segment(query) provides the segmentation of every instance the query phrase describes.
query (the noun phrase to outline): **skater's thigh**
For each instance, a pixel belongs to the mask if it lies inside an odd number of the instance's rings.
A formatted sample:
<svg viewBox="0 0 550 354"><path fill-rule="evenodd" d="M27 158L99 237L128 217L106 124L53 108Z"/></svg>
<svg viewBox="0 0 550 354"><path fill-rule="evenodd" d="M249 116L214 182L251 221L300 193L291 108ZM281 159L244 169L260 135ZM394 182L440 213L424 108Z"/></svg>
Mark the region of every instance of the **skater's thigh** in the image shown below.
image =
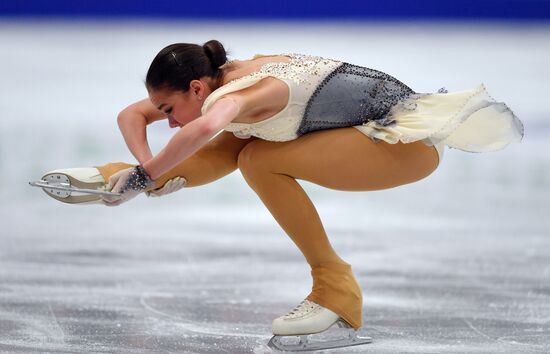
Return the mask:
<svg viewBox="0 0 550 354"><path fill-rule="evenodd" d="M253 141L259 139L251 135L251 138L244 139L236 137L232 132L226 131L222 131L195 153L197 155L204 155L208 157L212 157L212 154L230 160L236 167L238 155L244 146Z"/></svg>
<svg viewBox="0 0 550 354"><path fill-rule="evenodd" d="M421 142L389 144L381 140L375 142L353 127L349 127L311 132L291 141L285 142L274 142L258 140L247 145L239 154L239 164L242 168L267 170L274 173L284 174L329 188L338 190L363 191L389 188L419 180L427 176L437 168L439 160L435 147L430 147Z"/></svg>
<svg viewBox="0 0 550 354"><path fill-rule="evenodd" d="M197 186L212 182L232 172L237 169L238 155L245 146L258 138L252 137L245 139L238 138L232 133L227 131L223 131L211 140L194 154L187 159L181 162L159 178L157 183L160 185L164 183L175 176L181 176L186 178L188 182L187 187Z"/></svg>

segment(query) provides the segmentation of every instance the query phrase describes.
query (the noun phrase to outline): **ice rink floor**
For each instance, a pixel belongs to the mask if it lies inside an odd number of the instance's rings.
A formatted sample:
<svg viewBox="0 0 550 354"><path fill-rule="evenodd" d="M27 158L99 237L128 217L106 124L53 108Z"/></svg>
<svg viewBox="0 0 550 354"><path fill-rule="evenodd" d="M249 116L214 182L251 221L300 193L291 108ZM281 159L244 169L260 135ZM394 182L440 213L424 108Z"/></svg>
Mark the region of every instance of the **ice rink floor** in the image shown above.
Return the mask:
<svg viewBox="0 0 550 354"><path fill-rule="evenodd" d="M450 92L470 88L484 82L492 96L507 103L525 124L525 141L494 153L474 154L448 148L438 169L422 181L388 190L369 192L340 192L300 181L317 207L335 249L351 265L364 291L363 334L373 337L373 344L328 351L338 353L549 353L550 347L550 109L548 103L550 48L548 25L379 23L375 24L224 23L150 22L38 22L0 21L0 219L0 353L270 353L271 320L288 312L310 292L312 283L306 261L237 171L209 185L186 189L162 198L139 197L114 209L97 205L77 206L60 203L27 184L51 169L99 165L111 161L133 161L116 126L116 115L123 107L146 96L143 81L149 62L162 47L173 42L204 42L213 38L223 41L233 58L246 59L257 53L301 52L331 57L389 72L419 92L434 92L444 85ZM157 152L174 132L162 121L152 125L149 134L152 149Z"/></svg>

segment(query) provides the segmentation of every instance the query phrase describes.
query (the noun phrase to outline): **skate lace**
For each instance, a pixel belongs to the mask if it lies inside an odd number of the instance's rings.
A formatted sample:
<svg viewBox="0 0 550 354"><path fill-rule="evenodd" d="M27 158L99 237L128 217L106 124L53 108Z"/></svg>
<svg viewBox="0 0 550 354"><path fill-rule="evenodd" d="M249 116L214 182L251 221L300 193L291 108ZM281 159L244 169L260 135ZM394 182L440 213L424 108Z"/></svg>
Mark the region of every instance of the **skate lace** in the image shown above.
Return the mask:
<svg viewBox="0 0 550 354"><path fill-rule="evenodd" d="M317 304L306 299L307 300L304 300L292 310L287 314L282 317L287 318L293 318L302 316L308 313L316 308Z"/></svg>

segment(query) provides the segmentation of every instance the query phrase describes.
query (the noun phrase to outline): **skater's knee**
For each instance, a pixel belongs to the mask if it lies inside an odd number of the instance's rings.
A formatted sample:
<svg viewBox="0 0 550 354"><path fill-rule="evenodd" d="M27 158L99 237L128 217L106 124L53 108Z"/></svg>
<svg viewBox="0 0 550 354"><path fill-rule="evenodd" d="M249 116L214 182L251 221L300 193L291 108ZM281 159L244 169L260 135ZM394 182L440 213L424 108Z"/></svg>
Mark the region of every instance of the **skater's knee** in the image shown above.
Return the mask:
<svg viewBox="0 0 550 354"><path fill-rule="evenodd" d="M421 150L415 155L414 165L410 169L412 176L412 182L421 180L429 176L436 170L439 165L440 161L439 153L435 147L428 147L423 144L418 144L421 146Z"/></svg>
<svg viewBox="0 0 550 354"><path fill-rule="evenodd" d="M237 165L243 174L246 174L252 171L259 169L262 161L263 150L262 146L266 142L262 140L254 140L249 143L243 148L241 150L237 158Z"/></svg>

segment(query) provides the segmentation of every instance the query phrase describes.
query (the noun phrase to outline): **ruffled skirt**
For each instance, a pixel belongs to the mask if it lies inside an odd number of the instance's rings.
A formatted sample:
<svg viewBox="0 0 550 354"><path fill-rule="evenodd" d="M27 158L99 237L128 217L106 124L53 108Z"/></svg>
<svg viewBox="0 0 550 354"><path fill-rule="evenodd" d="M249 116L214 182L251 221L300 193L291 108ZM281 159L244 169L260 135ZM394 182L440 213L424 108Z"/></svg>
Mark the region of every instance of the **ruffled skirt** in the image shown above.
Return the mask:
<svg viewBox="0 0 550 354"><path fill-rule="evenodd" d="M415 94L393 106L389 113L383 120L371 121L354 127L375 140L379 139L395 145L398 141L409 143L421 140L428 146L436 145L436 147L446 146L469 152L487 152L499 150L513 142L520 142L524 134L523 124L503 102L496 102L488 93L486 87L482 84L476 88L469 90L451 93L441 90L437 93L429 94Z"/></svg>

